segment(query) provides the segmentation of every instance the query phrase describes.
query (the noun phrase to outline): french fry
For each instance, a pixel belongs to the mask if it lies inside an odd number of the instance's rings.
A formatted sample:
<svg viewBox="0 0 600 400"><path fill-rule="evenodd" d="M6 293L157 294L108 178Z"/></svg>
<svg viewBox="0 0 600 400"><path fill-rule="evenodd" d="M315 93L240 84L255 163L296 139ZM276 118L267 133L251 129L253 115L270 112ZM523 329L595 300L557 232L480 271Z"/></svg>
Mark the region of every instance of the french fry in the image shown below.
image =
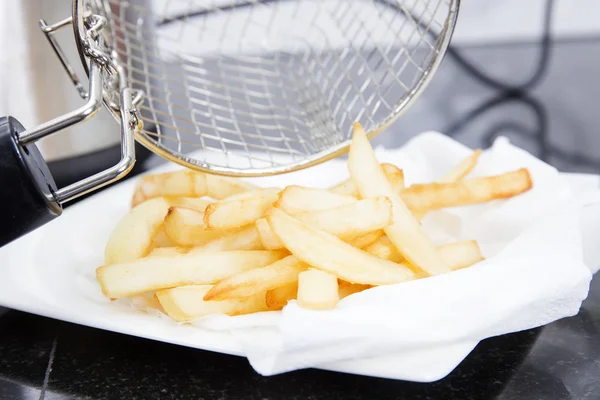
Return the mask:
<svg viewBox="0 0 600 400"><path fill-rule="evenodd" d="M199 250L207 251L221 251L244 250L264 250L264 247L261 242L256 226L250 226L241 230L223 234L220 238L214 239L198 247L193 251Z"/></svg>
<svg viewBox="0 0 600 400"><path fill-rule="evenodd" d="M382 236L369 245L363 247L363 250L370 254L382 259L388 260L397 263L405 262L405 258L401 255L387 236Z"/></svg>
<svg viewBox="0 0 600 400"><path fill-rule="evenodd" d="M235 274L255 268L266 266L284 257L288 253L283 251L242 251L220 252L197 251L176 256L164 257L147 257L132 262L107 265L100 267L96 270L96 276L105 295L110 298L128 297L149 292L179 286L201 284L213 284Z"/></svg>
<svg viewBox="0 0 600 400"><path fill-rule="evenodd" d="M148 309L158 311L164 313L164 310L156 297L153 293L148 293L142 295L131 297L127 300L130 300L131 304L135 307L139 309L148 310Z"/></svg>
<svg viewBox="0 0 600 400"><path fill-rule="evenodd" d="M308 212L329 209L355 203L357 199L351 196L337 194L325 189L317 189L294 185L287 187L280 192L278 200L274 203L274 207L279 208L287 213L292 215L304 212Z"/></svg>
<svg viewBox="0 0 600 400"><path fill-rule="evenodd" d="M298 287L298 283L296 280L295 282L282 286L272 289L266 292L265 298L268 309L273 311L280 310L286 306L289 301L297 298Z"/></svg>
<svg viewBox="0 0 600 400"><path fill-rule="evenodd" d="M439 183L449 183L456 182L461 180L473 170L476 165L481 154L481 149L477 149L469 156L453 169L440 179Z"/></svg>
<svg viewBox="0 0 600 400"><path fill-rule="evenodd" d="M420 225L403 201L399 194L395 193L392 187L387 180L377 160L363 128L359 123L355 123L353 137L349 152L348 163L350 174L355 183L362 198L366 198L384 196L389 198L393 205L394 223L384 229L387 235L398 250L411 264L431 275L449 272L448 268L432 243L422 230ZM354 283L370 283L356 281Z"/></svg>
<svg viewBox="0 0 600 400"><path fill-rule="evenodd" d="M161 257L166 257L175 256L179 255L184 254L190 251L190 249L186 247L157 247L150 251L150 253L145 257L152 257L156 256Z"/></svg>
<svg viewBox="0 0 600 400"><path fill-rule="evenodd" d="M307 269L307 265L301 262L294 256L289 256L262 268L257 268L234 275L215 284L209 292L205 295L205 300L220 300L234 298L242 298L265 292L271 289L291 283L297 282L299 273Z"/></svg>
<svg viewBox="0 0 600 400"><path fill-rule="evenodd" d="M149 175L143 176L137 183L132 202L132 208L148 199L161 196L172 196L201 197L207 194L207 185L206 174L201 173L188 170L180 170L180 171Z"/></svg>
<svg viewBox="0 0 600 400"><path fill-rule="evenodd" d="M203 300L204 295L212 287L209 285L192 285L190 286L184 286L158 291L156 297L167 315L168 315L176 321L185 322L207 315L214 314L240 315L268 310L265 299L265 293L242 299L218 301L207 301Z"/></svg>
<svg viewBox="0 0 600 400"><path fill-rule="evenodd" d="M415 184L403 191L402 198L409 208L415 210L434 210L443 208L470 205L487 202L494 200L509 198L525 192L532 188L532 183L530 175L527 169L521 169L495 176L464 180L452 183Z"/></svg>
<svg viewBox="0 0 600 400"><path fill-rule="evenodd" d="M267 210L271 208L273 203L277 200L279 189L273 188L268 189L263 189L250 192L250 196L231 200L226 200L209 205L204 214L204 222L208 229L221 230L234 229L254 224L256 220L264 216Z"/></svg>
<svg viewBox="0 0 600 400"><path fill-rule="evenodd" d="M213 202L203 198L187 197L167 196L166 199L170 204L172 206L192 209L199 212L204 212L207 206Z"/></svg>
<svg viewBox="0 0 600 400"><path fill-rule="evenodd" d="M303 308L317 310L327 310L335 308L339 301L338 286L338 280L336 276L324 271L316 269L310 269L300 273L298 277L298 288L297 297L298 305Z"/></svg>
<svg viewBox="0 0 600 400"><path fill-rule="evenodd" d="M438 248L442 257L452 270L456 270L468 267L480 261L485 260L481 253L478 243L474 240L468 240L448 244L440 246Z"/></svg>
<svg viewBox="0 0 600 400"><path fill-rule="evenodd" d="M353 243L357 240L355 247L363 247L376 240L380 235L373 235L367 236L367 234L380 230L392 223L392 213L391 202L385 197L356 201L351 204L330 209L311 212L305 212L294 215L295 218L308 225L336 236L347 242ZM256 225L261 241L266 249L279 249L284 247L270 228L265 219L256 220Z"/></svg>
<svg viewBox="0 0 600 400"><path fill-rule="evenodd" d="M476 241L468 240L448 244L436 247L438 251L451 270L455 270L468 267L484 259ZM405 262L405 259L402 257L388 237L383 236L375 242L365 248L365 251L377 257L398 263Z"/></svg>
<svg viewBox="0 0 600 400"><path fill-rule="evenodd" d="M348 240L343 240L354 247L361 249L377 241L384 233L381 229L376 231L370 232L363 235L358 236Z"/></svg>
<svg viewBox="0 0 600 400"><path fill-rule="evenodd" d="M383 171L386 178L393 190L397 193L401 193L405 188L404 179L404 175L403 170L392 164L384 163L381 166Z"/></svg>
<svg viewBox="0 0 600 400"><path fill-rule="evenodd" d="M258 187L245 181L238 179L215 175L208 174L206 175L207 191L207 195L212 198L219 200L242 193L259 189Z"/></svg>
<svg viewBox="0 0 600 400"><path fill-rule="evenodd" d="M209 230L204 223L204 213L189 209L177 207L171 207L164 219L164 229L166 234L173 243L180 246L194 247L202 245L219 238L230 232L224 231Z"/></svg>
<svg viewBox="0 0 600 400"><path fill-rule="evenodd" d="M344 181L328 189L331 193L347 196L358 197L358 193L355 185L351 178Z"/></svg>
<svg viewBox="0 0 600 400"><path fill-rule="evenodd" d="M469 156L453 169L446 174L439 182L442 183L448 183L457 182L461 180L472 171L472 170L476 165L479 158L481 154L481 150L477 149ZM417 210L413 208L411 210L416 219L420 221L426 214L429 210L423 209Z"/></svg>
<svg viewBox="0 0 600 400"><path fill-rule="evenodd" d="M395 191L399 193L404 189L404 175L402 170L393 164L386 163L382 163L381 166L388 181ZM352 179L349 179L329 189L332 192L337 194L350 196L359 197L357 189Z"/></svg>
<svg viewBox="0 0 600 400"><path fill-rule="evenodd" d="M308 225L344 239L363 235L370 232L382 229L389 225L393 222L392 217L392 205L390 200L385 197L377 197L353 202L354 203L330 209L312 212L305 212L293 215L295 218Z"/></svg>
<svg viewBox="0 0 600 400"><path fill-rule="evenodd" d="M340 300L351 295L352 294L356 293L372 288L372 286L370 285L354 284L346 282L342 280L338 280L338 295Z"/></svg>
<svg viewBox="0 0 600 400"><path fill-rule="evenodd" d="M169 205L165 199L157 198L146 202L136 207L127 214L117 225L109 237L105 250L105 264L119 263L132 261L145 256L149 252L157 234L163 225L163 221L169 209Z"/></svg>
<svg viewBox="0 0 600 400"><path fill-rule="evenodd" d="M284 244L287 249L300 260L314 267L331 273L348 282L375 285L391 284L410 280L415 278L415 274L408 266L395 263L375 257L342 241L336 237L325 232L317 230L306 225L275 207L266 218L270 227Z"/></svg>
<svg viewBox="0 0 600 400"><path fill-rule="evenodd" d="M266 219L267 218L259 218L255 224L259 237L264 248L268 250L275 250L284 248L283 244L271 229Z"/></svg>
<svg viewBox="0 0 600 400"><path fill-rule="evenodd" d="M159 228L159 229L154 239L153 246L151 246L155 248L168 247L172 247L176 246L176 245L169 237L165 232L164 227L164 225Z"/></svg>

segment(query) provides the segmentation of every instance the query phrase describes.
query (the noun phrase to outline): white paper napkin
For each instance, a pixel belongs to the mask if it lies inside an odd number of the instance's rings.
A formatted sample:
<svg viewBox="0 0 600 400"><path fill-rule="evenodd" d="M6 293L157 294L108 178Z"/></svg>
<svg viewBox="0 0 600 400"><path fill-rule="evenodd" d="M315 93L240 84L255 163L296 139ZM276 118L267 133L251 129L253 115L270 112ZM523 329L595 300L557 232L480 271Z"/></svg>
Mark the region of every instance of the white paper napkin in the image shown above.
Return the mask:
<svg viewBox="0 0 600 400"><path fill-rule="evenodd" d="M212 316L194 322L203 328L231 331L238 339L252 366L264 376L346 360L369 358L476 342L489 337L536 327L577 313L588 292L590 279L600 263L600 253L594 243L600 233L600 190L597 176L568 179L553 168L501 138L482 155L472 177L497 174L524 167L529 169L535 185L532 190L518 197L481 205L448 209L431 213L423 221L424 228L438 244L473 238L479 242L486 260L469 268L438 276L394 285L378 287L344 298L333 311L315 311L302 309L292 300L283 311L236 317ZM450 138L436 133L427 133L418 136L401 149L390 151L377 150L380 161L393 162L403 168L407 183L434 181L459 163L471 151ZM343 179L337 166L327 171Z"/></svg>

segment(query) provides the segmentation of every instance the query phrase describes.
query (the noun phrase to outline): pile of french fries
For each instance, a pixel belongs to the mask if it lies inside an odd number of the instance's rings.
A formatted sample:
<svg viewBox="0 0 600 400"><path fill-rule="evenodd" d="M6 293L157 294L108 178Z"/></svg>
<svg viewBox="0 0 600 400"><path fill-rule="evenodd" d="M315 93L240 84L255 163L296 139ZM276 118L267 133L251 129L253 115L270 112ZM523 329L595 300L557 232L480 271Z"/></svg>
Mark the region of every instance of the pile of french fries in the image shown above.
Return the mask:
<svg viewBox="0 0 600 400"><path fill-rule="evenodd" d="M329 189L319 189L297 186L281 188L259 188L242 180L211 175L187 170L144 176L138 182L132 202L132 209L115 228L108 241L105 251L105 264L97 269L97 278L104 295L112 299L124 298L151 299L145 304L161 311L177 321L185 322L213 313L235 315L281 309L292 299L304 308L322 310L335 308L340 299L376 286L400 283L469 267L483 259L476 241L463 241L435 247L421 228L420 219L431 210L482 203L511 197L527 191L532 187L529 171L523 169L485 178L465 179L477 163L481 151L476 151L437 182L405 187L403 171L393 165L379 163L362 127L356 123L348 160L349 179Z"/></svg>

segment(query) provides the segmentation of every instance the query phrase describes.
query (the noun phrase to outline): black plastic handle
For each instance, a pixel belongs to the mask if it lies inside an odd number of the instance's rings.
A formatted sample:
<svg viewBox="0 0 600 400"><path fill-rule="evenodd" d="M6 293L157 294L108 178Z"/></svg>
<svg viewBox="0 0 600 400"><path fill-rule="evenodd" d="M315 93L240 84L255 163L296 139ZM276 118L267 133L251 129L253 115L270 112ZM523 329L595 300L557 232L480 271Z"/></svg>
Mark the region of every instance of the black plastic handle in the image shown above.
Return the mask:
<svg viewBox="0 0 600 400"><path fill-rule="evenodd" d="M35 144L31 144L23 147L19 145L17 134L25 129L16 119L10 117L0 117L0 247L43 225L58 216L62 213L62 207L55 198L56 185L44 160Z"/></svg>

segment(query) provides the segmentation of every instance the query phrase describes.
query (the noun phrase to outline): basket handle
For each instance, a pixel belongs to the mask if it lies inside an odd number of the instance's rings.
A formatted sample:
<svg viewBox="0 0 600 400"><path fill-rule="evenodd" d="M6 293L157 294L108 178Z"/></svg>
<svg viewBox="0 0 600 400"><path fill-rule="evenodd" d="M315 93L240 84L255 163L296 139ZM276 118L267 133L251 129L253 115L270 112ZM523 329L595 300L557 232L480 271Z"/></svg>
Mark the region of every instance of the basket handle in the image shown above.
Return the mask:
<svg viewBox="0 0 600 400"><path fill-rule="evenodd" d="M26 131L17 120L11 117L0 118L0 186L2 193L0 202L0 247L45 224L61 214L62 204L113 182L126 175L135 164L135 131L141 128L141 121L135 108L134 101L138 96L135 90L126 88L121 91L121 159L117 164L103 171L62 188L57 188L48 168L34 142L64 128L86 120L95 114L102 104L102 85L99 65L92 59L90 71L89 98L85 105L76 110Z"/></svg>

